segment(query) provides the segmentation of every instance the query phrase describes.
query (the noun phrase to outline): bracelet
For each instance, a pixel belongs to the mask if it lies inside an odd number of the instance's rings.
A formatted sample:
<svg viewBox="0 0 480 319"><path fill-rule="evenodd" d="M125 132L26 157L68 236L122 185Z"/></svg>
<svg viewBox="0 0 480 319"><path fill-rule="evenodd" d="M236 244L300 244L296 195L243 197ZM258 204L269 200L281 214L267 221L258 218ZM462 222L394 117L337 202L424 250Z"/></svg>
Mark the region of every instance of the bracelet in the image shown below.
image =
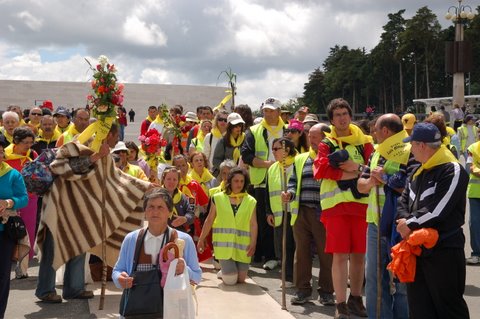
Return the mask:
<svg viewBox="0 0 480 319"><path fill-rule="evenodd" d="M7 199L6 201L7 205L6 208L12 208L13 206L13 201L11 199Z"/></svg>

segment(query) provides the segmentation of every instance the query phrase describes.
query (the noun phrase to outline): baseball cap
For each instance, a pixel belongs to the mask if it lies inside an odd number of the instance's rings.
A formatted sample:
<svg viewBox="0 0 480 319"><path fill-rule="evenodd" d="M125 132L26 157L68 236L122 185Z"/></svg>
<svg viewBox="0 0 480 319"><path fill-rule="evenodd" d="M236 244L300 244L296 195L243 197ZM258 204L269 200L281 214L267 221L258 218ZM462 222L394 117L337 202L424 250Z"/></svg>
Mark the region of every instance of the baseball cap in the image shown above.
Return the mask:
<svg viewBox="0 0 480 319"><path fill-rule="evenodd" d="M402 123L404 127L404 129L412 129L414 126L416 122L416 118L414 114L410 113L408 113L402 116Z"/></svg>
<svg viewBox="0 0 480 319"><path fill-rule="evenodd" d="M60 115L65 116L69 118L71 117L69 116L71 116L69 111L65 108L61 106L57 107L57 108L53 114L54 118L56 115Z"/></svg>
<svg viewBox="0 0 480 319"><path fill-rule="evenodd" d="M243 119L240 115L240 114L233 112L234 113L230 113L227 118L227 123L232 125L236 125L241 123L244 124L245 124L244 120Z"/></svg>
<svg viewBox="0 0 480 319"><path fill-rule="evenodd" d="M476 120L475 116L471 114L467 114L464 119L464 123L468 123L471 120L477 121Z"/></svg>
<svg viewBox="0 0 480 319"><path fill-rule="evenodd" d="M186 121L189 121L198 123L199 121L197 117L196 113L192 112L187 112L185 116L186 117Z"/></svg>
<svg viewBox="0 0 480 319"><path fill-rule="evenodd" d="M411 135L403 140L403 142L408 142L415 141L427 143L432 143L441 141L441 135L439 130L434 124L430 123L420 123L415 125Z"/></svg>
<svg viewBox="0 0 480 319"><path fill-rule="evenodd" d="M286 113L291 114L291 112L288 108L287 106L281 106L281 113Z"/></svg>
<svg viewBox="0 0 480 319"><path fill-rule="evenodd" d="M278 99L272 98L268 98L264 103L263 107L262 107L263 109L267 108L269 109L276 110L281 108L281 103Z"/></svg>

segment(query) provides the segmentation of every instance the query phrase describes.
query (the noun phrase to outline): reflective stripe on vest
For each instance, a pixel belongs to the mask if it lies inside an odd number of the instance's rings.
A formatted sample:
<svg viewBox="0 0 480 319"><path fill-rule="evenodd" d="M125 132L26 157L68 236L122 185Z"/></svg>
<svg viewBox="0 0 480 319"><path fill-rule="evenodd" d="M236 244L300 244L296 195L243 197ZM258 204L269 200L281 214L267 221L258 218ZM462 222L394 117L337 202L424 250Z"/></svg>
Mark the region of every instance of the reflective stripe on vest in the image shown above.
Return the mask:
<svg viewBox="0 0 480 319"><path fill-rule="evenodd" d="M472 167L469 176L469 183L467 189L467 197L470 198L480 198L480 178L472 174ZM477 150L480 148L479 142L475 142L477 143L474 143L468 147L468 151L472 154L473 159L473 163L475 167L480 168L480 155Z"/></svg>
<svg viewBox="0 0 480 319"><path fill-rule="evenodd" d="M353 195L350 189L344 191L339 188L336 180L327 179L323 179L321 184L320 191L320 196L322 211L333 207L340 203L349 202L356 202L366 204L368 204L368 197L363 197L357 200ZM360 154L356 146L351 145L347 145L344 149L349 153L349 159L350 159L357 163L362 164L364 163L363 154ZM340 147L334 139L327 138L334 147L336 149L340 149Z"/></svg>
<svg viewBox="0 0 480 319"><path fill-rule="evenodd" d="M270 201L270 208L274 216L275 226L280 226L282 222L283 212L283 206L281 198L283 173L279 162L275 162L268 170L268 190ZM287 176L287 182L290 177L293 171L291 169Z"/></svg>
<svg viewBox="0 0 480 319"><path fill-rule="evenodd" d="M303 169L306 161L309 157L310 156L309 152L305 152L307 153L302 153L296 156L294 161L296 177L297 177L297 185L296 194L295 198L291 204L291 223L292 227L294 225L298 215L299 210L300 190L301 190L302 176Z"/></svg>
<svg viewBox="0 0 480 319"><path fill-rule="evenodd" d="M243 199L235 216L229 198L223 191L213 196L214 202L216 206L216 217L213 224L213 241L214 251L216 258L225 260L232 259L239 262L250 263L252 257L248 257L246 249L250 243L250 221L257 202L251 195L246 195Z"/></svg>
<svg viewBox="0 0 480 319"><path fill-rule="evenodd" d="M251 127L250 130L254 138L255 142L255 157L259 158L263 160L268 160L268 146L263 135L264 128L260 123ZM265 168L257 168L249 165L250 180L252 185L257 185L261 184L264 180L266 175L267 169Z"/></svg>

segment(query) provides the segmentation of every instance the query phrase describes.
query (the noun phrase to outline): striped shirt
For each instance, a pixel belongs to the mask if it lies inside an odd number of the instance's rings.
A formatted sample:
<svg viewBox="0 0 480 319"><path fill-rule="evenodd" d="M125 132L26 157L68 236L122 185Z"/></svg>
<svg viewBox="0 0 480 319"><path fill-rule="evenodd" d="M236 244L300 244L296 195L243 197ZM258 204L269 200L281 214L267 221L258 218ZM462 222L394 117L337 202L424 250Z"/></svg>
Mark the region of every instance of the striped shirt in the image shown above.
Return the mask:
<svg viewBox="0 0 480 319"><path fill-rule="evenodd" d="M313 172L313 160L309 156L304 165L302 173L301 180L299 204L305 206L316 209L320 208L320 180L314 179ZM296 169L294 169L292 174L288 182L288 192L292 194L291 200L294 200L298 194L296 194L297 186L298 179L296 175Z"/></svg>

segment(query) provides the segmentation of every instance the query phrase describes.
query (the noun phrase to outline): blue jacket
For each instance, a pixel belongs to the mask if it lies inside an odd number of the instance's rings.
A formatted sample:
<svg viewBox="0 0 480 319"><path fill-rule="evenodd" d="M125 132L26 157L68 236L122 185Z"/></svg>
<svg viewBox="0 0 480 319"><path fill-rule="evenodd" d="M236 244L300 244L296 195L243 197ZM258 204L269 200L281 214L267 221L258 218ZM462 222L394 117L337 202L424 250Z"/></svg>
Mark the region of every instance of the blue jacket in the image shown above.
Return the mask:
<svg viewBox="0 0 480 319"><path fill-rule="evenodd" d="M19 172L15 169L11 169L8 173L0 177L0 199L4 200L7 199L12 199L14 202L13 210L17 210L27 206L28 202L28 193L27 193L23 178ZM4 225L0 222L0 231L4 231Z"/></svg>
<svg viewBox="0 0 480 319"><path fill-rule="evenodd" d="M115 285L119 288L123 288L119 283L118 279L120 275L124 271L130 275L133 273L133 262L136 243L140 229L127 234L123 241L120 251L119 257L116 264L113 269L112 278ZM188 234L177 230L178 238L185 240L184 255L183 256L190 279L196 283L201 281L202 272L198 262L196 248L192 239Z"/></svg>

